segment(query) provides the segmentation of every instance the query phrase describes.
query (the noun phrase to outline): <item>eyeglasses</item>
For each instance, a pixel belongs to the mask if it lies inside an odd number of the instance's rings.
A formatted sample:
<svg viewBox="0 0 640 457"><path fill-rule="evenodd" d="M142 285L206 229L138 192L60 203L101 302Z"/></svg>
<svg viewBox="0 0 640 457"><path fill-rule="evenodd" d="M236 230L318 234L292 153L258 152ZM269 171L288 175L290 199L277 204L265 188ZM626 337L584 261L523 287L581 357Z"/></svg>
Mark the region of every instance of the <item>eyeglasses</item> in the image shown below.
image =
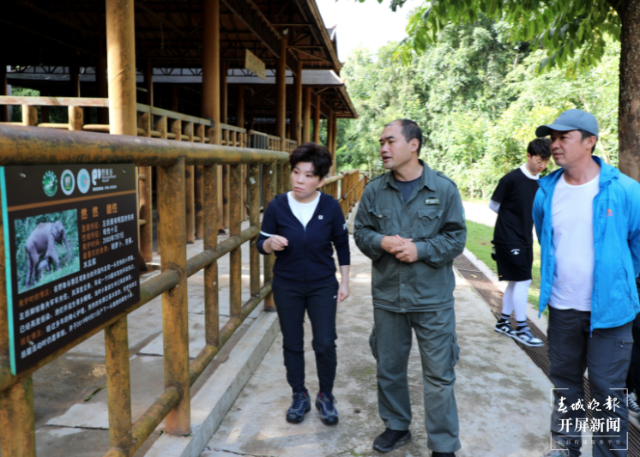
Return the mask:
<svg viewBox="0 0 640 457"><path fill-rule="evenodd" d="M549 162L549 160L545 160L539 159L534 162L537 164L548 164Z"/></svg>

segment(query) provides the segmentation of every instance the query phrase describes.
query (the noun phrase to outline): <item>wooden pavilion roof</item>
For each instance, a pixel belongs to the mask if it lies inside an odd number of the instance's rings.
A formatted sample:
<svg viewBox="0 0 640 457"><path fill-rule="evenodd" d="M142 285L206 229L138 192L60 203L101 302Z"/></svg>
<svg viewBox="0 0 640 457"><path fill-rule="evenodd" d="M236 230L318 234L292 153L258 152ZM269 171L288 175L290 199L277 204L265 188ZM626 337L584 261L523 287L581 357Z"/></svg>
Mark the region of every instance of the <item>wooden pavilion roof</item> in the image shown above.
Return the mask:
<svg viewBox="0 0 640 457"><path fill-rule="evenodd" d="M220 0L221 16L221 59L226 62L228 68L243 68L246 48L264 61L267 69L275 69L280 50L279 39L286 35L288 39L287 68L292 74L297 71L297 61L302 61L303 70L331 70L338 75L341 67L338 57L334 29L327 30L314 0ZM0 12L0 38L3 44L4 63L14 66L69 67L74 61L82 68L94 67L100 53L106 52L105 11L105 0L3 0ZM139 68L144 68L145 60L150 60L154 67L166 69L202 68L202 2L198 0L135 0L136 54ZM344 86L314 88L328 96L324 109L331 107L339 117L353 117L357 116Z"/></svg>

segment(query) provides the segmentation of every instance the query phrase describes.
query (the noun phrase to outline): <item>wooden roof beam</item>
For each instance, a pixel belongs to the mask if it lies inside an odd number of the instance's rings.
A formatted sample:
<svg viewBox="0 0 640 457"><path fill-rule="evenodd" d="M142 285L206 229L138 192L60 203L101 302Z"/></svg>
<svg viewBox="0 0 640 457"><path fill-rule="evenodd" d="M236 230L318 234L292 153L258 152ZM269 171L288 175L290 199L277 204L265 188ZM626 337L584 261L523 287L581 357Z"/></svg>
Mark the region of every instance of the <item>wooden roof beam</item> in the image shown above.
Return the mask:
<svg viewBox="0 0 640 457"><path fill-rule="evenodd" d="M172 23L159 15L145 6L140 3L142 2L136 1L135 3L135 7L142 11L146 14L154 18L173 31L179 34L181 37L186 38L188 35Z"/></svg>
<svg viewBox="0 0 640 457"><path fill-rule="evenodd" d="M280 35L273 27L268 20L253 3L251 0L220 0L228 9L232 11L239 20L243 22L246 27L262 42L276 58L279 58L279 46Z"/></svg>

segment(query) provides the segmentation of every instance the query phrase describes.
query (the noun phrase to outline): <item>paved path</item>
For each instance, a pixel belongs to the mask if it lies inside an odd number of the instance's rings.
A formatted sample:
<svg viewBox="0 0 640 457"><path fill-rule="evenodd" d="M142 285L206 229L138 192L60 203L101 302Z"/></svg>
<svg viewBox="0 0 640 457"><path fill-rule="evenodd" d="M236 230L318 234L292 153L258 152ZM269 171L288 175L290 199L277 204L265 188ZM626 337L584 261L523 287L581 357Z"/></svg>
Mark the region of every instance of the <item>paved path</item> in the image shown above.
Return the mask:
<svg viewBox="0 0 640 457"><path fill-rule="evenodd" d="M465 210L465 215L466 219L471 221L489 226L494 227L498 215L489 208L488 204L468 202L469 201L463 201L463 205Z"/></svg>
<svg viewBox="0 0 640 457"><path fill-rule="evenodd" d="M278 337L260 366L230 410L201 457L265 456L293 457L382 456L371 448L372 441L384 428L377 411L375 363L368 346L368 337L372 324L370 261L360 253L352 240L351 297L338 307L338 370L335 388L341 423L335 427L325 427L314 408L302 424L288 424L283 417L290 402L290 390L286 382L281 349L282 339ZM456 290L457 331L462 355L457 366L456 394L460 415L462 450L455 454L459 457L539 457L549 445L548 428L551 408L549 404L550 382L514 342L492 330L495 321L488 307L459 275ZM409 377L414 420L411 429L414 438L409 445L385 455L392 457L431 456L426 447L427 436L424 428L421 372L418 351L414 344L410 360ZM310 343L311 330L308 321L305 328L306 340L307 386L314 396L318 389L313 352Z"/></svg>

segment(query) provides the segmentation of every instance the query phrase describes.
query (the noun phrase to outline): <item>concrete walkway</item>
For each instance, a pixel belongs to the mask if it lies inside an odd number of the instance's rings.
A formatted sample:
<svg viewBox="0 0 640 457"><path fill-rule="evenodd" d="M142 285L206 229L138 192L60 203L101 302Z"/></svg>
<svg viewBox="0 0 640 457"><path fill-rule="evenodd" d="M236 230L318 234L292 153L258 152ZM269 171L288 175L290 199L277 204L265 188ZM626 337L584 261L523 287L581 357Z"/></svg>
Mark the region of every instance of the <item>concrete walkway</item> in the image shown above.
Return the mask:
<svg viewBox="0 0 640 457"><path fill-rule="evenodd" d="M467 220L489 226L494 228L497 217L497 214L489 208L488 203L485 204L481 203L476 203L467 201L463 201L463 205L465 212L465 216Z"/></svg>
<svg viewBox="0 0 640 457"><path fill-rule="evenodd" d="M285 422L285 412L290 403L290 389L286 382L282 354L282 340L279 336L207 445L201 457L230 457L235 455L292 457L371 456L382 455L371 449L373 439L385 429L377 412L376 365L368 347L368 338L372 325L370 260L360 253L352 239L351 297L338 306L338 370L334 393L338 401L340 425L326 428L320 421L317 411L313 409L302 424L292 425ZM459 457L539 457L549 445L550 397L551 384L545 376L513 341L493 331L494 319L487 304L475 293L462 277L458 276L455 289L458 339L462 352L457 368L456 393L460 418L462 449L455 454ZM431 456L426 446L427 437L424 426L420 360L415 343L410 359L409 374L414 420L411 427L413 439L407 446L387 454L392 457L407 456ZM307 386L314 396L318 389L313 352L311 348L311 330L307 321L305 329L306 339Z"/></svg>

